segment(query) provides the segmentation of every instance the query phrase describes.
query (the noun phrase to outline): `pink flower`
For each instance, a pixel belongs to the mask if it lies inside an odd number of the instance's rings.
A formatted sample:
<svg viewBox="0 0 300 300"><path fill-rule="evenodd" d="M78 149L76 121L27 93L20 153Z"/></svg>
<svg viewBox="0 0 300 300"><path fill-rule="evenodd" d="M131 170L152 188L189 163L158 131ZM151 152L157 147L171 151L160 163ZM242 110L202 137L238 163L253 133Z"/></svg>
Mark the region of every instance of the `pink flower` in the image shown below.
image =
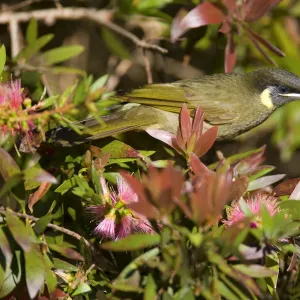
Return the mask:
<svg viewBox="0 0 300 300"><path fill-rule="evenodd" d="M122 217L117 236L117 239L120 239L127 236L128 235L132 233L134 226L135 225L133 225L135 221L133 217L129 215L124 215L126 216Z"/></svg>
<svg viewBox="0 0 300 300"><path fill-rule="evenodd" d="M143 215L133 212L127 205L131 203L135 203L139 201L138 197L129 184L121 177L117 179L117 193L112 189L110 190L107 186L105 179L101 175L100 182L102 189L102 198L103 204L90 206L87 210L91 213L96 221L100 223L95 227L94 233L105 238L116 239L120 239L136 232L140 232L152 234L155 233L150 223Z"/></svg>
<svg viewBox="0 0 300 300"><path fill-rule="evenodd" d="M8 108L12 110L18 110L20 107L24 99L24 94L21 90L21 82L20 80L16 80L14 81L12 80L5 84L0 84L0 105Z"/></svg>
<svg viewBox="0 0 300 300"><path fill-rule="evenodd" d="M255 217L251 223L251 227L255 228L259 226L261 219L260 213L263 206L265 206L271 216L275 215L279 210L278 206L279 202L276 198L270 195L258 193L250 198L245 199L245 202L249 211L251 211ZM226 226L231 226L235 223L240 221L247 217L241 207L239 202L233 202L227 214L227 220L222 221Z"/></svg>
<svg viewBox="0 0 300 300"><path fill-rule="evenodd" d="M115 220L115 216L111 215L106 215L104 219L100 222L94 230L95 233L104 237L105 238L109 238L114 239L115 237L115 231L116 225Z"/></svg>

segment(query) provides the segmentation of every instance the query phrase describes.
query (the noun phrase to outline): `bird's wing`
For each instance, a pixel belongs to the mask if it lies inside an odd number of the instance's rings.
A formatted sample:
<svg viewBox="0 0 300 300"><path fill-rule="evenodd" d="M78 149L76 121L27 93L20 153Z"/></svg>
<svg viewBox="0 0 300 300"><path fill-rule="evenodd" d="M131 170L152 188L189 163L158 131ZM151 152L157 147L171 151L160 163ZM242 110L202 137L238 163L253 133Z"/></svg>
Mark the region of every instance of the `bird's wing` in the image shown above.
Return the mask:
<svg viewBox="0 0 300 300"><path fill-rule="evenodd" d="M225 95L222 100L214 98L213 94L201 93L192 92L193 90L180 85L168 84L150 84L152 85L147 85L143 88L134 90L121 98L125 101L132 102L156 107L163 110L171 112L179 113L182 107L183 103L186 103L188 108L193 111L198 105L202 108L205 114L205 120L209 123L215 125L228 123L232 123L237 117L236 113L237 109L236 105L232 104L229 97Z"/></svg>

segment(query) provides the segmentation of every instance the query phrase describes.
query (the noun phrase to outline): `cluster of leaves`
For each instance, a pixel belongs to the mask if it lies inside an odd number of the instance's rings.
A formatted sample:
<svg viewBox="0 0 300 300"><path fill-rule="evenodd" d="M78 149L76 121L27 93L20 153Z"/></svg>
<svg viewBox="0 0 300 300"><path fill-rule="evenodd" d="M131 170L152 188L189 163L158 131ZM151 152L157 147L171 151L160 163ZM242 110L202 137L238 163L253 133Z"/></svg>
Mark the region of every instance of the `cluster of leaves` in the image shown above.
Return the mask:
<svg viewBox="0 0 300 300"><path fill-rule="evenodd" d="M275 168L262 164L265 147L226 158L221 156L218 162L206 167L193 152L210 148L216 135L214 128L202 135L203 115L199 108L192 125L185 106L181 113L177 139L181 145L178 155L165 162L150 159L154 152L139 151L118 140L114 140L99 147L91 146L84 155L66 156L60 154L50 161L42 157L21 171L15 160L3 148L0 153L0 172L5 181L1 191L2 207L1 234L1 296L27 294L30 299L38 294L44 298L84 296L91 299L97 295L119 299L137 298L153 299L157 294L164 298L188 299L223 297L227 299L255 299L271 296L276 297L292 291L291 277L287 280L285 274L294 270L298 274L297 247L293 238L299 234L299 224L298 202L299 192L298 180L279 184L271 195L283 197L278 208L268 209L269 186L282 179L285 175L266 175ZM118 212L124 211L124 201L121 206L107 201L108 190L101 179L105 177L110 185L116 183L117 173L113 171L114 166L129 168L135 175L122 170L121 174L137 197L138 201L128 202L126 208L134 213L148 218L153 229L151 233L134 233L115 241L104 241L100 234L92 235L93 227L97 226L98 218L90 227L88 215L90 211L84 208L110 206ZM229 213L237 205L242 218L228 226L223 224L222 218L226 218L226 204ZM59 157L65 160L54 173L55 177L42 169L41 166L48 168ZM259 210L254 211L248 199L258 199ZM30 191L27 199L18 197L21 189ZM187 162L178 166L182 157ZM104 210L97 210L97 214L104 214ZM183 143L193 146L184 148Z"/></svg>

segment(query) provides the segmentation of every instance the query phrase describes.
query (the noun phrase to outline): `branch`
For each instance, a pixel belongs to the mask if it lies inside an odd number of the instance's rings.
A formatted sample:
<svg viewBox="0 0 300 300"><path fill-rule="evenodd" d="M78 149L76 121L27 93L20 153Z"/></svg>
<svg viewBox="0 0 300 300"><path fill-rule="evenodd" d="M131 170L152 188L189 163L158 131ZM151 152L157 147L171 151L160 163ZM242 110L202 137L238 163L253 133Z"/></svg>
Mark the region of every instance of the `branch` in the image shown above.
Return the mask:
<svg viewBox="0 0 300 300"><path fill-rule="evenodd" d="M136 35L126 30L122 27L113 23L109 20L113 12L109 10L95 10L95 9L68 7L70 8L52 9L36 10L25 12L11 12L7 11L0 14L0 24L6 24L13 20L18 23L19 22L28 22L31 18L35 18L37 20L43 21L47 24L52 25L57 19L70 20L76 20L85 19L99 25L104 26L113 31L130 40L138 46L144 49L155 50L162 53L168 53L167 49L161 47L157 45L147 43L143 40L139 39Z"/></svg>
<svg viewBox="0 0 300 300"><path fill-rule="evenodd" d="M47 228L48 227L61 232L70 236L71 236L79 241L83 240L87 247L88 247L94 252L95 252L95 248L94 248L93 244L82 236L75 232L70 230L51 223L47 224ZM0 209L0 213L10 213L10 214L21 218L30 220L36 222L40 219L24 213L18 213L10 210L6 210L2 208Z"/></svg>

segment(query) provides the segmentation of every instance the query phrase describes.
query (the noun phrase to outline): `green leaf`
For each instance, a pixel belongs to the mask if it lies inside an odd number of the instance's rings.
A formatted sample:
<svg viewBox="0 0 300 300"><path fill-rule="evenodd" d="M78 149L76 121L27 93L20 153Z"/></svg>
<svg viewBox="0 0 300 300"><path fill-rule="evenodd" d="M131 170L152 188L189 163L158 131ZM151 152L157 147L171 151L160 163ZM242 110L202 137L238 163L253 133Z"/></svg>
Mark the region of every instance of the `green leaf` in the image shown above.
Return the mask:
<svg viewBox="0 0 300 300"><path fill-rule="evenodd" d="M77 45L73 46L63 46L52 49L45 52L41 55L41 58L45 65L51 65L59 63L69 59L73 57L74 56L78 55L83 52L84 48L84 47Z"/></svg>
<svg viewBox="0 0 300 300"><path fill-rule="evenodd" d="M73 178L65 180L55 191L55 192L62 194L60 195L64 195L67 191L76 186L76 181L74 177Z"/></svg>
<svg viewBox="0 0 300 300"><path fill-rule="evenodd" d="M122 59L129 59L132 57L131 56L125 45L121 42L120 38L117 36L111 31L107 29L102 28L102 37L109 51L118 56Z"/></svg>
<svg viewBox="0 0 300 300"><path fill-rule="evenodd" d="M280 208L287 211L289 215L291 215L292 220L300 220L300 201L298 200L284 200L286 201L281 201L279 205Z"/></svg>
<svg viewBox="0 0 300 300"><path fill-rule="evenodd" d="M8 212L5 215L7 224L9 229L15 240L20 247L26 252L30 250L31 248L31 236L30 232L24 223L17 217L12 215Z"/></svg>
<svg viewBox="0 0 300 300"><path fill-rule="evenodd" d="M50 293L54 292L56 288L57 284L57 279L55 273L49 268L46 269L45 278L48 290Z"/></svg>
<svg viewBox="0 0 300 300"><path fill-rule="evenodd" d="M170 3L172 3L173 0L141 0L136 2L136 9L140 11L144 11L146 12L152 9L154 9L158 10L166 5Z"/></svg>
<svg viewBox="0 0 300 300"><path fill-rule="evenodd" d="M72 294L72 298L73 297L77 295L83 294L91 291L91 290L90 286L86 283L82 282L83 283L80 283L78 287L76 289Z"/></svg>
<svg viewBox="0 0 300 300"><path fill-rule="evenodd" d="M48 245L50 249L55 251L59 253L67 258L72 259L83 261L85 261L84 260L83 256L76 251L70 248L63 246L62 246L55 244L49 244L48 242Z"/></svg>
<svg viewBox="0 0 300 300"><path fill-rule="evenodd" d="M21 268L20 255L21 255L20 251L16 251L15 254L15 258L11 267L12 268L8 267L4 271L2 267L3 265L4 264L0 264L0 298L2 299L14 290L19 283L21 279L22 275Z"/></svg>
<svg viewBox="0 0 300 300"><path fill-rule="evenodd" d="M6 182L7 180L13 176L18 174L21 172L19 167L15 161L10 155L8 152L1 148L0 149L0 173Z"/></svg>
<svg viewBox="0 0 300 300"><path fill-rule="evenodd" d="M33 229L37 235L41 235L45 230L46 229L48 224L51 223L53 216L52 215L48 215L41 217L35 224L35 225Z"/></svg>
<svg viewBox="0 0 300 300"><path fill-rule="evenodd" d="M108 153L110 154L110 159L123 158L140 158L142 157L140 153L135 149L124 143L118 140L115 140L113 141L101 148L103 154Z"/></svg>
<svg viewBox="0 0 300 300"><path fill-rule="evenodd" d="M107 82L109 76L108 75L104 75L99 78L92 84L90 88L90 92L93 93L100 89L104 87Z"/></svg>
<svg viewBox="0 0 300 300"><path fill-rule="evenodd" d="M60 97L57 95L53 96L52 96L45 99L41 102L43 108L47 108L54 105L58 99Z"/></svg>
<svg viewBox="0 0 300 300"><path fill-rule="evenodd" d="M141 234L136 234L130 235L120 240L107 242L102 244L101 243L101 248L104 249L118 252L129 251L133 251L150 247L154 246L160 243L160 235L156 234L152 235L147 234L143 234L139 233Z"/></svg>
<svg viewBox="0 0 300 300"><path fill-rule="evenodd" d="M62 270L70 272L75 272L79 269L77 267L67 262L57 258L53 258L54 268L58 269L62 269Z"/></svg>
<svg viewBox="0 0 300 300"><path fill-rule="evenodd" d="M147 278L147 282L145 287L144 296L143 300L150 300L155 299L156 293L156 285L154 280L151 274L149 274Z"/></svg>
<svg viewBox="0 0 300 300"><path fill-rule="evenodd" d="M249 265L237 264L235 265L232 266L232 267L240 272L253 278L261 278L270 277L276 275L276 272L267 268L267 267L256 264Z"/></svg>
<svg viewBox="0 0 300 300"><path fill-rule="evenodd" d="M2 73L3 72L6 60L6 50L4 45L2 45L0 49L0 77Z"/></svg>
<svg viewBox="0 0 300 300"><path fill-rule="evenodd" d="M0 248L6 260L6 266L9 267L10 267L12 260L13 256L9 242L3 230L5 228L1 227L0 230Z"/></svg>
<svg viewBox="0 0 300 300"><path fill-rule="evenodd" d="M26 34L26 40L28 44L32 44L35 43L38 35L38 30L37 23L36 19L32 18L29 23L27 27Z"/></svg>
<svg viewBox="0 0 300 300"><path fill-rule="evenodd" d="M30 251L26 252L24 252L26 273L26 283L28 292L32 300L34 298L41 289L44 283L46 273L46 269L45 262L43 258L43 257L39 251L33 248Z"/></svg>

